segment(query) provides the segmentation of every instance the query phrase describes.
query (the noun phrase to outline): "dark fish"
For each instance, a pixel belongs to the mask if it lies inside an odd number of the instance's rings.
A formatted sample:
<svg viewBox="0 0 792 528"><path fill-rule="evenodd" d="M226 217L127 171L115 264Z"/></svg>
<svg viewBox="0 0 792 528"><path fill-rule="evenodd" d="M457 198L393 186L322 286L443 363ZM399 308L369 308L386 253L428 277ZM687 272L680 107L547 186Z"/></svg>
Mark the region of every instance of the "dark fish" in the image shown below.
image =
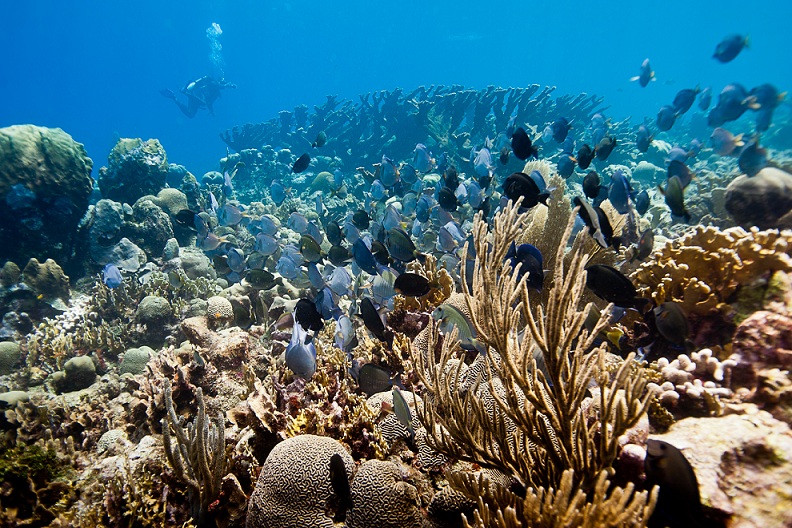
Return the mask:
<svg viewBox="0 0 792 528"><path fill-rule="evenodd" d="M564 117L560 117L554 121L551 126L552 134L553 139L558 143L563 143L566 138L571 127L569 121Z"/></svg>
<svg viewBox="0 0 792 528"><path fill-rule="evenodd" d="M603 161L607 159L617 144L617 139L606 135L598 144L595 149L596 156L598 160Z"/></svg>
<svg viewBox="0 0 792 528"><path fill-rule="evenodd" d="M747 176L752 177L757 174L768 165L767 150L759 146L758 141L754 139L744 146L740 153L738 160L739 167Z"/></svg>
<svg viewBox="0 0 792 528"><path fill-rule="evenodd" d="M721 63L727 63L731 61L745 48L749 48L749 40L747 36L744 37L735 33L723 39L716 47L713 57Z"/></svg>
<svg viewBox="0 0 792 528"><path fill-rule="evenodd" d="M630 194L632 190L631 186L625 174L620 168L612 173L608 193L608 199L619 214L625 214L629 213Z"/></svg>
<svg viewBox="0 0 792 528"><path fill-rule="evenodd" d="M369 228L371 219L369 215L365 210L359 209L354 213L352 218L352 222L357 228L365 230Z"/></svg>
<svg viewBox="0 0 792 528"><path fill-rule="evenodd" d="M606 247L611 247L618 251L623 241L621 237L614 236L613 228L607 215L601 207L596 206L592 206L597 215L600 230L606 243Z"/></svg>
<svg viewBox="0 0 792 528"><path fill-rule="evenodd" d="M702 90L698 87L694 89L684 89L679 91L674 98L672 105L677 115L678 116L687 112L692 106L698 93Z"/></svg>
<svg viewBox="0 0 792 528"><path fill-rule="evenodd" d="M321 315L316 308L315 303L305 298L300 298L295 306L294 315L295 321L301 325L305 329L317 332L322 330L324 326Z"/></svg>
<svg viewBox="0 0 792 528"><path fill-rule="evenodd" d="M337 452L330 457L329 472L330 480L333 491L337 498L338 502L335 514L333 521L337 523L345 520L347 510L352 510L352 505L351 492L348 473L342 457Z"/></svg>
<svg viewBox="0 0 792 528"><path fill-rule="evenodd" d="M349 251L349 250L339 245L333 245L328 252L328 257L332 264L336 266L343 266L347 264L352 260L353 256Z"/></svg>
<svg viewBox="0 0 792 528"><path fill-rule="evenodd" d="M510 152L509 148L504 146L500 151L499 160L502 165L507 165L510 157L511 150Z"/></svg>
<svg viewBox="0 0 792 528"><path fill-rule="evenodd" d="M508 250L504 260L509 260L513 271L516 269L518 264L521 264L518 274L518 281L522 278L526 272L529 273L527 281L528 286L538 291L541 291L544 278L543 259L541 252L535 246L525 243L518 246L513 241Z"/></svg>
<svg viewBox="0 0 792 528"><path fill-rule="evenodd" d="M685 208L684 201L683 187L679 178L673 175L668 181L665 191L659 185L658 188L660 192L664 194L666 203L671 210L671 213L675 216L683 218L686 223L690 223L691 217Z"/></svg>
<svg viewBox="0 0 792 528"><path fill-rule="evenodd" d="M416 273L406 272L398 276L394 283L394 290L399 294L410 297L421 297L429 293L431 289L429 280L423 276Z"/></svg>
<svg viewBox="0 0 792 528"><path fill-rule="evenodd" d="M307 262L314 263L318 263L322 261L323 257L320 245L314 238L309 235L301 235L299 245L299 250Z"/></svg>
<svg viewBox="0 0 792 528"><path fill-rule="evenodd" d="M636 247L633 255L630 260L631 263L635 260L643 261L650 255L654 247L654 235L653 230L650 228L642 234Z"/></svg>
<svg viewBox="0 0 792 528"><path fill-rule="evenodd" d="M293 165L292 170L293 174L297 174L301 173L307 169L310 163L311 159L310 154L304 153L297 159Z"/></svg>
<svg viewBox="0 0 792 528"><path fill-rule="evenodd" d="M647 439L647 452L644 465L646 476L646 484L649 489L655 485L659 486L658 500L649 522L649 526L667 526L673 528L704 526L700 497L699 487L695 473L689 462L679 450L672 445L660 440Z"/></svg>
<svg viewBox="0 0 792 528"><path fill-rule="evenodd" d="M370 249L367 247L363 238L358 238L352 246L352 253L355 263L364 271L372 275L377 275L377 263Z"/></svg>
<svg viewBox="0 0 792 528"><path fill-rule="evenodd" d="M596 199L599 195L602 187L600 178L597 172L592 170L584 177L582 185L585 196L592 200Z"/></svg>
<svg viewBox="0 0 792 528"><path fill-rule="evenodd" d="M686 164L678 160L674 160L669 163L667 171L667 180L675 176L678 177L684 190L691 182L694 176L694 174Z"/></svg>
<svg viewBox="0 0 792 528"><path fill-rule="evenodd" d="M524 208L531 208L540 203L547 205L547 201L549 194L547 191L541 192L536 182L528 175L522 172L516 172L506 178L503 184L504 193L508 198L516 203L520 199L522 199L520 206Z"/></svg>
<svg viewBox="0 0 792 528"><path fill-rule="evenodd" d="M118 287L124 282L119 269L116 265L110 263L104 266L102 274L102 281L108 288L113 289Z"/></svg>
<svg viewBox="0 0 792 528"><path fill-rule="evenodd" d="M651 81L655 79L655 72L651 68L650 63L647 57L642 63L640 69L640 74L630 79L632 81L638 81L641 87L646 87L649 83Z"/></svg>
<svg viewBox="0 0 792 528"><path fill-rule="evenodd" d="M581 170L584 170L588 168L597 153L594 148L593 150L588 144L584 144L578 151L576 157L578 165Z"/></svg>
<svg viewBox="0 0 792 528"><path fill-rule="evenodd" d="M732 83L724 87L720 93L716 107L711 110L708 116L708 125L714 127L722 126L724 123L736 120L740 117L749 109L758 110L760 106L756 99L756 96L750 96L744 86L737 83Z"/></svg>
<svg viewBox="0 0 792 528"><path fill-rule="evenodd" d="M538 148L532 144L532 142L530 138L522 127L518 127L511 137L511 143L512 149L516 157L521 160L526 160L532 157L538 157Z"/></svg>
<svg viewBox="0 0 792 528"><path fill-rule="evenodd" d="M578 197L573 197L573 206L579 207L578 213L588 228L589 233L601 247L605 248L610 247L604 236L601 228L599 224L599 215L597 210L585 200Z"/></svg>
<svg viewBox="0 0 792 528"><path fill-rule="evenodd" d="M711 87L706 87L700 92L699 97L698 106L702 111L706 111L709 107L711 103L712 96Z"/></svg>
<svg viewBox="0 0 792 528"><path fill-rule="evenodd" d="M674 124L676 117L676 113L675 109L671 106L666 105L662 106L658 112L656 120L656 124L661 131L667 131L671 129Z"/></svg>
<svg viewBox="0 0 792 528"><path fill-rule="evenodd" d="M275 286L278 282L273 274L266 270L260 269L252 269L247 272L245 279L254 289L261 290L268 290Z"/></svg>
<svg viewBox="0 0 792 528"><path fill-rule="evenodd" d="M393 261L389 254L387 249L384 244L376 240L371 243L372 245L371 250L374 257L378 264L385 266L390 265Z"/></svg>
<svg viewBox="0 0 792 528"><path fill-rule="evenodd" d="M648 129L645 125L640 125L637 134L636 142L636 146L639 151L643 153L647 152L649 147L653 141L653 137L650 133Z"/></svg>
<svg viewBox="0 0 792 528"><path fill-rule="evenodd" d="M360 368L357 379L359 388L368 396L389 390L394 384L393 376L390 371L380 366L371 363L367 363Z"/></svg>
<svg viewBox="0 0 792 528"><path fill-rule="evenodd" d="M756 128L758 132L766 131L770 126L775 108L784 100L786 93L780 93L773 85L765 83L752 89L749 93L749 97L755 97L756 103L762 107L757 110L756 119Z"/></svg>
<svg viewBox="0 0 792 528"><path fill-rule="evenodd" d="M640 311L652 301L648 299L637 297L636 289L629 279L616 269L606 265L597 264L586 267L586 286L596 295L606 301L623 308L627 308L634 307Z"/></svg>
<svg viewBox="0 0 792 528"><path fill-rule="evenodd" d="M394 335L386 326L374 305L371 299L364 296L360 303L360 314L367 329L379 340L388 344L389 348L392 346Z"/></svg>
<svg viewBox="0 0 792 528"><path fill-rule="evenodd" d="M320 131L317 135L316 139L315 140L312 144L313 149L314 148L318 148L322 147L326 144L327 140L327 136L325 132L324 131Z"/></svg>
<svg viewBox="0 0 792 528"><path fill-rule="evenodd" d="M569 155L565 153L562 153L557 163L557 171L560 176L567 178L574 173L575 163L576 161L574 157Z"/></svg>
<svg viewBox="0 0 792 528"><path fill-rule="evenodd" d="M444 186L452 189L456 189L459 184L458 172L455 166L451 165L443 173L443 178Z"/></svg>
<svg viewBox="0 0 792 528"><path fill-rule="evenodd" d="M174 214L174 219L176 223L188 229L193 231L197 231L195 220L197 215L198 214L188 209L183 209Z"/></svg>
<svg viewBox="0 0 792 528"><path fill-rule="evenodd" d="M656 327L661 336L671 343L678 346L684 345L689 335L689 328L687 320L687 316L682 308L678 303L671 301L667 301L654 308L653 311Z"/></svg>
<svg viewBox="0 0 792 528"><path fill-rule="evenodd" d="M443 187L439 192L438 197L438 202L441 207L445 210L449 212L453 212L457 210L458 204L458 200L454 192L451 188L447 187Z"/></svg>
<svg viewBox="0 0 792 528"><path fill-rule="evenodd" d="M418 251L409 235L403 230L399 228L392 228L386 232L386 243L390 253L391 257L402 262L410 262L416 259L423 260L424 256Z"/></svg>
<svg viewBox="0 0 792 528"><path fill-rule="evenodd" d="M331 220L325 227L325 235L332 246L339 246L343 239L343 234L341 230L340 226L337 221Z"/></svg>
<svg viewBox="0 0 792 528"><path fill-rule="evenodd" d="M639 215L643 215L647 212L650 205L650 198L647 191L644 189L638 193L635 199L635 208Z"/></svg>

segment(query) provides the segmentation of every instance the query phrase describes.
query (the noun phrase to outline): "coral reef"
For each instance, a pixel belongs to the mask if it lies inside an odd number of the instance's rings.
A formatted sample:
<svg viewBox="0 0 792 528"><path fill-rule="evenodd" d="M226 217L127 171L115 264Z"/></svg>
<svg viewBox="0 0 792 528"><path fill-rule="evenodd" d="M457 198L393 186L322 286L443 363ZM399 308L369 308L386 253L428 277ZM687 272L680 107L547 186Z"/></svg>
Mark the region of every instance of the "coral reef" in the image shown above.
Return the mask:
<svg viewBox="0 0 792 528"><path fill-rule="evenodd" d="M13 260L20 264L31 257L43 260L50 258L66 263L71 258L75 246L78 225L87 207L93 183L91 176L93 162L87 155L83 146L62 130L26 125L18 125L0 129L0 193L6 206L0 209L0 260Z"/></svg>
<svg viewBox="0 0 792 528"><path fill-rule="evenodd" d="M726 188L724 199L725 209L729 212L739 225L746 227L756 226L760 229L770 229L779 227L779 221L792 210L792 174L773 167L766 167L753 177L742 175L731 181Z"/></svg>
<svg viewBox="0 0 792 528"><path fill-rule="evenodd" d="M144 141L138 138L134 139L122 138L115 144L108 157L108 166L100 169L98 182L102 197L121 202L132 204L139 198L146 195L155 195L164 187L169 168L166 154L164 149L157 139L151 139Z"/></svg>

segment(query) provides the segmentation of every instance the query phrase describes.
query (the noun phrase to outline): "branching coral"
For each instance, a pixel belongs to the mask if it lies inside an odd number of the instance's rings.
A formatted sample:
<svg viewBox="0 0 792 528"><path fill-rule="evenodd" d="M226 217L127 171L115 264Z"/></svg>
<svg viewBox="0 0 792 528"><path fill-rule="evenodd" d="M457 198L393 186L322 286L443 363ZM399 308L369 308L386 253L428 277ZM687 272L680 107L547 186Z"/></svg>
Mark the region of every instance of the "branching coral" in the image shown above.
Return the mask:
<svg viewBox="0 0 792 528"><path fill-rule="evenodd" d="M184 427L174 408L170 383L165 383L165 402L167 410L166 418L162 421L163 438L166 456L175 473L189 488L191 501L191 514L199 526L209 526L209 506L218 497L222 480L226 473L225 431L223 414L218 414L217 423L207 422L202 389L197 387L196 394L198 409L194 422ZM171 436L171 427L175 435L176 445Z"/></svg>
<svg viewBox="0 0 792 528"><path fill-rule="evenodd" d="M472 293L465 293L471 319L481 341L490 347L486 357L490 372L479 385L462 394L461 365L450 375L444 373L447 364L454 359L457 346L455 331L445 337L439 364L430 367L424 354L416 354L415 362L429 393L418 410L420 421L429 433L427 441L432 448L447 456L498 469L533 489L568 487L572 492L595 490L601 472L610 468L618 452L618 437L634 425L645 411L650 397L645 393L646 379L639 374L630 356L612 377L607 373L603 349L588 353L598 332L606 325L607 317L603 315L591 333L581 332L588 308L578 308L585 286L585 267L588 261L578 237L568 259L564 259L565 243L558 246L554 261L554 283L546 306L532 311L525 276L519 280L504 258L510 243L524 228L525 218L511 204L494 218L491 232L480 214L474 219L473 236L477 254ZM592 378L600 389L589 406L584 401ZM571 216L560 240L568 240L573 224ZM543 358L546 370L537 369L537 358ZM566 477L564 471L572 469L572 476ZM436 341L436 333L429 335L430 341Z"/></svg>
<svg viewBox="0 0 792 528"><path fill-rule="evenodd" d="M640 294L651 297L657 304L672 300L680 303L687 314L705 315L714 310L720 310L726 313L732 311L727 304L740 286L748 283L761 276L766 272L779 270L792 271L792 231L780 231L774 230L760 231L756 228L746 231L739 227L723 230L713 227L698 226L692 233L669 242L630 276L637 285Z"/></svg>

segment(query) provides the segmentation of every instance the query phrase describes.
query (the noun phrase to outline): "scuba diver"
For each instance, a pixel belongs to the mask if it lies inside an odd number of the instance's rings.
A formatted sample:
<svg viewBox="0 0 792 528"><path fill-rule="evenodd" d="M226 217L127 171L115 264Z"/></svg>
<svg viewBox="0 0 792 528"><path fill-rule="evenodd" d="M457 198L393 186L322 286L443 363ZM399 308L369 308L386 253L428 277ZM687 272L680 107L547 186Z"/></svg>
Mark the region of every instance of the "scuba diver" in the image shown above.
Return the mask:
<svg viewBox="0 0 792 528"><path fill-rule="evenodd" d="M180 90L187 98L186 104L179 100L174 92L169 89L161 90L160 93L167 98L172 99L183 113L189 118L194 117L199 109L205 108L209 111L210 115L214 115L213 108L213 104L220 96L220 90L226 88L236 88L235 84L227 82L224 79L216 80L210 76L205 76L190 82L185 87Z"/></svg>

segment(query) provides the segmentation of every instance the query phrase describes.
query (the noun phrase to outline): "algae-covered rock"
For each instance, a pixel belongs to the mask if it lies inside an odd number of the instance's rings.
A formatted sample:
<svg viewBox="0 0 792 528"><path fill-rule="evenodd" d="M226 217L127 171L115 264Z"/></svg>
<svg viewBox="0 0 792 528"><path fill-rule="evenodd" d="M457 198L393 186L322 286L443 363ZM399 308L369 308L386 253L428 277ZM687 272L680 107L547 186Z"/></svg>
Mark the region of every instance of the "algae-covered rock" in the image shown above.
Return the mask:
<svg viewBox="0 0 792 528"><path fill-rule="evenodd" d="M25 403L29 401L29 394L24 391L11 391L0 394L0 402L4 402L7 407L15 407L19 403Z"/></svg>
<svg viewBox="0 0 792 528"><path fill-rule="evenodd" d="M204 277L213 280L217 277L216 272L209 259L199 248L193 247L181 247L179 253L183 270L188 277L194 280L200 277Z"/></svg>
<svg viewBox="0 0 792 528"><path fill-rule="evenodd" d="M145 142L138 138L121 138L111 151L108 157L108 166L100 168L99 181L99 187L103 197L122 202L133 203L139 198L147 194L155 195L164 187L169 169L166 153L164 149L157 139L150 139Z"/></svg>
<svg viewBox="0 0 792 528"><path fill-rule="evenodd" d="M23 282L36 294L47 300L61 299L64 301L68 301L70 295L69 288L69 277L65 275L61 267L53 259L47 259L43 264L33 257L25 267L23 271Z"/></svg>
<svg viewBox="0 0 792 528"><path fill-rule="evenodd" d="M792 210L792 174L773 167L766 167L753 177L743 175L736 178L727 186L725 198L725 207L738 224L748 227L755 225L761 229L767 229L777 227L781 218Z"/></svg>
<svg viewBox="0 0 792 528"><path fill-rule="evenodd" d="M119 373L122 374L129 373L135 375L144 373L147 364L151 357L155 356L155 351L147 346L142 346L138 348L131 348L126 351L123 359L119 367Z"/></svg>
<svg viewBox="0 0 792 528"><path fill-rule="evenodd" d="M93 360L87 356L80 356L72 358L65 363L63 371L53 374L53 380L59 392L71 392L84 389L92 385L96 379L96 369Z"/></svg>
<svg viewBox="0 0 792 528"><path fill-rule="evenodd" d="M310 185L310 190L313 192L317 191L329 193L335 189L334 177L332 173L326 171L322 171L313 180Z"/></svg>
<svg viewBox="0 0 792 528"><path fill-rule="evenodd" d="M148 197L149 199L167 213L173 215L184 209L188 209L187 196L179 190L174 188L164 188L156 196Z"/></svg>
<svg viewBox="0 0 792 528"><path fill-rule="evenodd" d="M0 342L0 375L6 375L12 373L15 365L19 360L21 356L20 346L16 343L11 341Z"/></svg>
<svg viewBox="0 0 792 528"><path fill-rule="evenodd" d="M165 323L172 316L172 309L168 300L162 297L149 295L142 299L136 311L136 319L141 322L148 325L160 325Z"/></svg>
<svg viewBox="0 0 792 528"><path fill-rule="evenodd" d="M133 205L133 219L125 224L123 231L124 235L136 245L145 251L148 256L158 257L167 241L174 236L173 228L169 215L149 199L140 199Z"/></svg>
<svg viewBox="0 0 792 528"><path fill-rule="evenodd" d="M17 125L0 129L0 197L5 205L0 210L0 259L12 259L18 262L30 257L64 259L70 257L73 249L78 225L87 208L93 184L91 173L93 162L87 155L83 146L62 130L26 125Z"/></svg>
<svg viewBox="0 0 792 528"><path fill-rule="evenodd" d="M17 283L20 277L21 271L19 267L12 261L7 261L4 265L0 270L0 283L3 287L7 288Z"/></svg>

